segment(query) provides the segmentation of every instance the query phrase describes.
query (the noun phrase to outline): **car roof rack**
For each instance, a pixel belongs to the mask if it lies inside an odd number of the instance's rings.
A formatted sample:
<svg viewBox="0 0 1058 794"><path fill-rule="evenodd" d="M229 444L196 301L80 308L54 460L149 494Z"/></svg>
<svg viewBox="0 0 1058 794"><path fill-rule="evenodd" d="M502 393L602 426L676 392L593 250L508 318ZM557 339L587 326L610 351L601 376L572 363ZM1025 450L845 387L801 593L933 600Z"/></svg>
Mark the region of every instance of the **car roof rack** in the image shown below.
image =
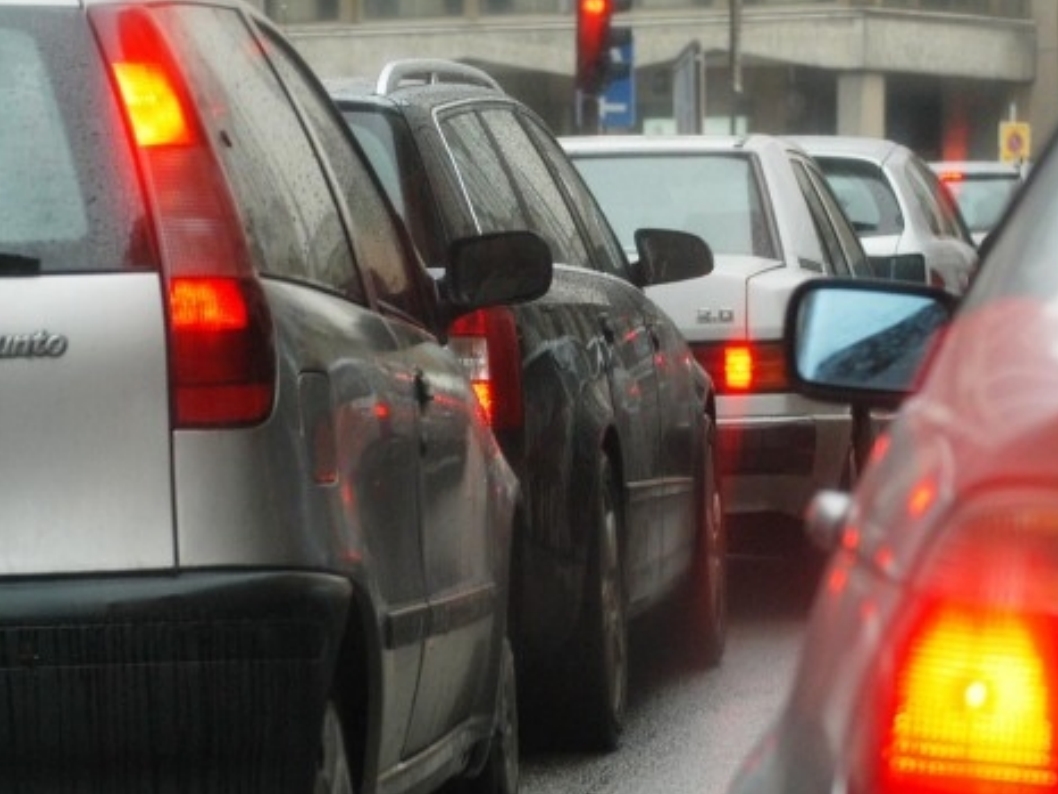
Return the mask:
<svg viewBox="0 0 1058 794"><path fill-rule="evenodd" d="M402 59L388 63L381 72L376 83L375 92L380 95L388 95L405 81L412 80L422 83L460 83L478 85L501 91L503 90L497 81L481 69L458 62L439 59Z"/></svg>

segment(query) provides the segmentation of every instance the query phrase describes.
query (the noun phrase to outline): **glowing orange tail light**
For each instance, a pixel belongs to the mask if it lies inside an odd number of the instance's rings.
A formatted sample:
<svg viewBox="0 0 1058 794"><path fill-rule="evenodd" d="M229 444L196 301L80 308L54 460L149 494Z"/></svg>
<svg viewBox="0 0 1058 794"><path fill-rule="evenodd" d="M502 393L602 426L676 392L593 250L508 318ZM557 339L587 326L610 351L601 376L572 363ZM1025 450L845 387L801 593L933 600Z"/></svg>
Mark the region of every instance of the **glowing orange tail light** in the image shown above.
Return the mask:
<svg viewBox="0 0 1058 794"><path fill-rule="evenodd" d="M879 769L880 791L890 794L909 792L936 794L1026 794L1058 791L1058 633L1055 629L1058 607L1055 571L1058 566L1058 502L1047 492L1023 489L998 492L971 500L935 529L932 542L914 570L908 592L911 599L900 612L889 656L879 690L889 692L882 700Z"/></svg>
<svg viewBox="0 0 1058 794"><path fill-rule="evenodd" d="M486 422L495 430L521 428L523 421L522 364L516 324L513 314L508 308L500 307L473 312L458 318L450 328L449 346L459 358L469 378Z"/></svg>
<svg viewBox="0 0 1058 794"><path fill-rule="evenodd" d="M747 343L741 342L728 344L696 344L692 346L695 358L713 378L718 394L761 393L788 391L790 387L787 375L783 348L781 342Z"/></svg>
<svg viewBox="0 0 1058 794"><path fill-rule="evenodd" d="M137 154L141 178L150 201L154 231L166 280L174 426L187 427L244 425L262 421L270 414L275 388L275 359L272 322L261 284L256 277L231 190L203 127L181 70L157 14L162 7L124 6L96 6L88 11L111 71Z"/></svg>
<svg viewBox="0 0 1058 794"><path fill-rule="evenodd" d="M998 789L1008 792L1053 789L1058 783L1055 728L1051 721L1048 672L1029 624L1013 615L943 608L927 616L909 647L904 667L898 673L895 704L883 753L887 790L974 791Z"/></svg>

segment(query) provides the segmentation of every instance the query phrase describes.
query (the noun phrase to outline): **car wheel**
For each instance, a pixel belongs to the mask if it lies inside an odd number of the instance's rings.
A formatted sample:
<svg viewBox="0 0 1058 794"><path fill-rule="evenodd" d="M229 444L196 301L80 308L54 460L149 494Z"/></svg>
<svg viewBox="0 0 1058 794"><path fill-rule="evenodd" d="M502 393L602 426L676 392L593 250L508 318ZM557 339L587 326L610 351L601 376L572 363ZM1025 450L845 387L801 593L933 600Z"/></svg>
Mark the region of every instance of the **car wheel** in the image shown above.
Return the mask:
<svg viewBox="0 0 1058 794"><path fill-rule="evenodd" d="M701 508L701 521L695 558L689 590L691 624L689 634L693 639L695 658L707 666L714 666L721 660L725 649L727 629L727 544L715 427L710 419L706 434L705 453L698 488Z"/></svg>
<svg viewBox="0 0 1058 794"><path fill-rule="evenodd" d="M320 755L314 790L314 794L353 794L354 790L352 784L345 741L345 736L340 715L334 702L328 701L322 722Z"/></svg>
<svg viewBox="0 0 1058 794"><path fill-rule="evenodd" d="M615 749L622 729L627 697L628 667L628 632L621 552L621 524L620 499L612 466L604 455L600 462L596 491L592 508L593 535L589 548L587 591L584 631L585 644L576 690L581 696L584 741L590 748L607 751Z"/></svg>
<svg viewBox="0 0 1058 794"><path fill-rule="evenodd" d="M500 689L498 694L496 734L491 739L489 751L484 767L477 776L466 779L460 790L469 794L514 794L518 791L520 778L518 716L515 664L509 641L505 638L503 642Z"/></svg>

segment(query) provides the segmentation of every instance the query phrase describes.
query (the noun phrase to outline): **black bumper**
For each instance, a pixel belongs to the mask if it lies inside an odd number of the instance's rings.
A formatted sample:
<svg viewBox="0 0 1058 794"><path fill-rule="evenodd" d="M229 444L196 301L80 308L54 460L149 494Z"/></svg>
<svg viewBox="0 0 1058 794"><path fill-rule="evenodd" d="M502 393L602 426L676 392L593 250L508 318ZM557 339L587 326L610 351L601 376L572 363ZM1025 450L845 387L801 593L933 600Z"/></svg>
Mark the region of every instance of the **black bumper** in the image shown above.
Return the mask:
<svg viewBox="0 0 1058 794"><path fill-rule="evenodd" d="M158 577L35 580L0 585L0 789L6 793L152 794L310 791L323 705L346 616L351 588L344 579L314 574L279 572L204 574Z"/></svg>
<svg viewBox="0 0 1058 794"><path fill-rule="evenodd" d="M737 475L810 475L814 468L816 449L816 425L811 419L777 423L743 424L736 423L721 424L718 429L719 447L721 458L721 474L726 476Z"/></svg>

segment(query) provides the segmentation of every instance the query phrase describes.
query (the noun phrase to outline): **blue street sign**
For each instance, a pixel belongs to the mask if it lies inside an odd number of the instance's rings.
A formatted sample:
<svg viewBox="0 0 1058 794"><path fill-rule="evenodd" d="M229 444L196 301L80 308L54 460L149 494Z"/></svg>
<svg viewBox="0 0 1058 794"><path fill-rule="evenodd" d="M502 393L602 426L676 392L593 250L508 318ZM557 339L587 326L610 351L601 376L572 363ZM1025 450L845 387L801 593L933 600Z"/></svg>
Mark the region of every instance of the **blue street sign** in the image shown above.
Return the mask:
<svg viewBox="0 0 1058 794"><path fill-rule="evenodd" d="M600 123L604 129L633 129L636 123L635 80L634 82L634 44L630 35L627 44L614 48L611 54L614 63L625 67L614 70L619 76L612 80L600 97L599 111Z"/></svg>

